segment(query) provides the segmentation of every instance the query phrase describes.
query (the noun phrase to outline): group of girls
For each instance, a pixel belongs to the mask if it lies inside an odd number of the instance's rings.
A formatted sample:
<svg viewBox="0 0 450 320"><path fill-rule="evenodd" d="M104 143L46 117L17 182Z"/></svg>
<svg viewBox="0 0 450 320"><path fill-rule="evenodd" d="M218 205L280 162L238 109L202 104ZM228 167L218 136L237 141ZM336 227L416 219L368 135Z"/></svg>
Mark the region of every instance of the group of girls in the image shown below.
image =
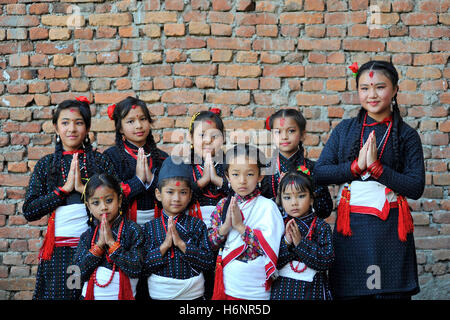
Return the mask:
<svg viewBox="0 0 450 320"><path fill-rule="evenodd" d="M116 132L115 145L101 153L93 150L89 138L91 115L89 101L82 97L60 103L53 115L53 124L57 135L55 152L40 159L34 169L23 207L25 218L30 222L48 215L48 227L40 253L33 299L156 299L274 300L292 299L409 298L419 291L412 219L406 198L418 199L424 190L424 164L419 134L402 120L397 103L398 75L393 64L372 60L357 70L356 81L361 108L357 117L343 121L334 128L317 162L305 158L303 143L306 133L306 120L297 109L280 109L267 119L266 125L278 150L271 158L271 171L267 168L264 152L249 144L238 144L224 151L225 129L218 108L193 114L189 127L191 150L189 159L169 155L156 147L151 130L152 119L145 103L137 98L129 97L108 108L108 116L114 121ZM333 202L327 186L333 184L340 185L334 233L324 220L332 214ZM67 286L72 265L79 267L80 287ZM370 270L380 271L377 277L371 277Z"/></svg>

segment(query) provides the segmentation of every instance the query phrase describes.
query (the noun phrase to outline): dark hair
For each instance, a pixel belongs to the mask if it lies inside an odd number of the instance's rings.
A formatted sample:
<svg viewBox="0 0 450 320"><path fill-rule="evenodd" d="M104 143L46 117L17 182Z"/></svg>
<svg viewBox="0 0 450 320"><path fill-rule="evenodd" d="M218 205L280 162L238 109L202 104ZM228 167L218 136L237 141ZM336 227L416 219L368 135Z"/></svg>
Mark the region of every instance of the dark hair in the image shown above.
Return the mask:
<svg viewBox="0 0 450 320"><path fill-rule="evenodd" d="M210 111L201 111L195 114L194 114L191 120L189 127L189 132L192 139L196 127L199 123L205 120L210 120L214 122L217 129L221 132L225 142L224 126L223 122L220 116L220 111L217 113ZM194 164L200 161L200 159L195 159L194 148L191 147L191 163ZM222 159L221 154L214 157L220 160Z"/></svg>
<svg viewBox="0 0 450 320"><path fill-rule="evenodd" d="M286 189L289 185L293 184L297 191L308 192L313 200L315 195L314 190L314 186L313 181L310 176L302 172L298 171L289 171L281 180L278 187L278 191L276 199L276 203L280 206L282 205L281 199L281 195Z"/></svg>
<svg viewBox="0 0 450 320"><path fill-rule="evenodd" d="M394 88L398 86L399 75L396 69L392 63L384 61L370 61L363 64L358 70L356 78L356 85L358 89L360 76L365 72L372 70L382 72L391 82ZM394 168L397 172L402 170L401 152L399 149L399 136L400 128L403 122L397 102L397 92L392 99L393 110L392 115L393 126L392 124L392 131L394 158ZM356 136L349 155L348 160L353 161L358 156L360 148L360 134L362 127L363 120L367 112L362 106L357 116L357 120L360 125L360 129Z"/></svg>
<svg viewBox="0 0 450 320"><path fill-rule="evenodd" d="M306 119L305 119L300 111L295 109L281 109L276 112L270 116L268 124L270 131L273 127L273 124L275 120L275 119L282 118L292 118L296 123L300 131L300 132L304 132L306 128ZM300 140L298 147L302 155L303 154L304 154L303 144Z"/></svg>
<svg viewBox="0 0 450 320"><path fill-rule="evenodd" d="M118 103L117 103L112 115L115 125L115 143L118 148L120 152L120 157L122 162L125 163L127 162L127 154L124 147L122 139L122 133L120 132L122 128L122 119L124 119L133 107L133 106L137 106L141 107L143 113L150 123L154 122L153 121L150 115L149 111L145 102L139 99L134 97L129 96ZM151 130L150 131L146 140L144 147L149 152L152 159L153 165L156 167L160 167L162 163L162 159L160 153L153 136ZM124 175L124 177L130 177L135 174L135 170L126 164L124 167L127 168L127 172Z"/></svg>
<svg viewBox="0 0 450 320"><path fill-rule="evenodd" d="M53 112L52 118L52 122L56 127L61 111L71 108L77 108L81 115L86 126L87 130L89 130L91 125L91 111L88 103L84 101L74 100L63 100ZM59 177L61 170L61 160L63 156L63 145L61 140L57 140L52 164L50 171L49 183L52 188L57 188L57 178ZM89 177L99 171L98 170L95 160L94 154L92 148L88 132L83 143L83 148L86 154L87 160L86 170Z"/></svg>
<svg viewBox="0 0 450 320"><path fill-rule="evenodd" d="M263 152L256 147L252 145L248 144L237 144L227 151L225 156L224 171L226 173L228 173L229 166L232 161L239 156L244 156L248 158L254 162L250 161L250 163L256 164L259 170L259 173L262 174L262 169L267 167L267 160Z"/></svg>
<svg viewBox="0 0 450 320"><path fill-rule="evenodd" d="M121 209L122 213L126 213L128 206L127 202L122 190L121 185L119 181L115 176L105 173L99 173L101 174L96 174L91 177L86 184L82 196L82 200L87 204L88 200L94 195L96 189L101 186L110 188L120 197L122 194L122 200ZM91 214L86 204L86 208L89 218ZM123 215L126 216L126 214Z"/></svg>

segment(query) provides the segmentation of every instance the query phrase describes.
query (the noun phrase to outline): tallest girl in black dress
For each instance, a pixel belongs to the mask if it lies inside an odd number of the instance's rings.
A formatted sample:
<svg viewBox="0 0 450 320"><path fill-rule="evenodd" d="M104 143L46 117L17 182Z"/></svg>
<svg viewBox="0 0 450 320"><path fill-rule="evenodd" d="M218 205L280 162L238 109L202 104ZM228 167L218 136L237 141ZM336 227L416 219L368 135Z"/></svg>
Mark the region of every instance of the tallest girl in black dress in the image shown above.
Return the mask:
<svg viewBox="0 0 450 320"><path fill-rule="evenodd" d="M339 184L337 219L333 236L335 252L335 262L330 270L330 281L334 298L408 298L419 292L419 288L412 217L405 197L418 200L424 191L425 175L423 152L419 134L402 120L397 102L398 82L399 76L394 66L390 63L382 61L370 61L361 66L356 75L356 83L359 99L362 107L356 117L344 120L336 126L327 142L315 167L316 179L320 184Z"/></svg>

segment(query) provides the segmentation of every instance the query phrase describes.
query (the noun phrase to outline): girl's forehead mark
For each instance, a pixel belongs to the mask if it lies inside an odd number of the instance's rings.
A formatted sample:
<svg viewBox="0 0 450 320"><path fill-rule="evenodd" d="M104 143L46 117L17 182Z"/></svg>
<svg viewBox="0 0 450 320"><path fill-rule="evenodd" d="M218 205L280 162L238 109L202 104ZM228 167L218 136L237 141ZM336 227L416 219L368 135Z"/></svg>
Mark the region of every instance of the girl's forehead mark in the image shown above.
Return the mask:
<svg viewBox="0 0 450 320"><path fill-rule="evenodd" d="M373 78L374 74L374 72L372 71L369 72L369 77L372 78Z"/></svg>
<svg viewBox="0 0 450 320"><path fill-rule="evenodd" d="M132 107L130 108L134 109L138 106L136 105L132 105Z"/></svg>
<svg viewBox="0 0 450 320"><path fill-rule="evenodd" d="M285 120L285 118L283 117L281 118L280 119L280 126L284 126Z"/></svg>
<svg viewBox="0 0 450 320"><path fill-rule="evenodd" d="M70 112L76 112L76 109L74 108L70 108Z"/></svg>
<svg viewBox="0 0 450 320"><path fill-rule="evenodd" d="M212 121L210 120L205 120L207 124L211 125L212 123Z"/></svg>
<svg viewBox="0 0 450 320"><path fill-rule="evenodd" d="M181 182L180 184L180 181L176 181L175 185L178 186L180 186Z"/></svg>

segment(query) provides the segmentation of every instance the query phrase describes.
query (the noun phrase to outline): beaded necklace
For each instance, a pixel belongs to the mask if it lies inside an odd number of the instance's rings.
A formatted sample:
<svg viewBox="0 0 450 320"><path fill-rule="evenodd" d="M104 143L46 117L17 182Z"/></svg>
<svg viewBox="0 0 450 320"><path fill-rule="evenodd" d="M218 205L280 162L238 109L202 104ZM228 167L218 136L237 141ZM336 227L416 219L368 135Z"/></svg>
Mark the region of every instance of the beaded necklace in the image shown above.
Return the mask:
<svg viewBox="0 0 450 320"><path fill-rule="evenodd" d="M109 280L104 284L99 284L96 278L96 275L98 267L95 270L93 275L94 283L97 286L103 288L108 286L112 281L113 280L116 269L116 265L114 262L113 265L112 273ZM120 243L122 231L123 231L124 220L122 220L120 225L118 234L117 238L117 242L119 242ZM95 229L93 237L91 241L91 247L95 245L95 240L99 225L97 225L96 229ZM112 261L107 253L106 254L107 262L112 263Z"/></svg>
<svg viewBox="0 0 450 320"><path fill-rule="evenodd" d="M308 230L307 236L306 236L310 242L312 238L312 234L316 226L317 216L315 216ZM301 269L300 270L298 269L301 262L298 262L297 266L294 267L292 260L290 262L290 267L293 271L297 273L301 273L305 271L307 268L306 264L303 265L305 266Z"/></svg>

